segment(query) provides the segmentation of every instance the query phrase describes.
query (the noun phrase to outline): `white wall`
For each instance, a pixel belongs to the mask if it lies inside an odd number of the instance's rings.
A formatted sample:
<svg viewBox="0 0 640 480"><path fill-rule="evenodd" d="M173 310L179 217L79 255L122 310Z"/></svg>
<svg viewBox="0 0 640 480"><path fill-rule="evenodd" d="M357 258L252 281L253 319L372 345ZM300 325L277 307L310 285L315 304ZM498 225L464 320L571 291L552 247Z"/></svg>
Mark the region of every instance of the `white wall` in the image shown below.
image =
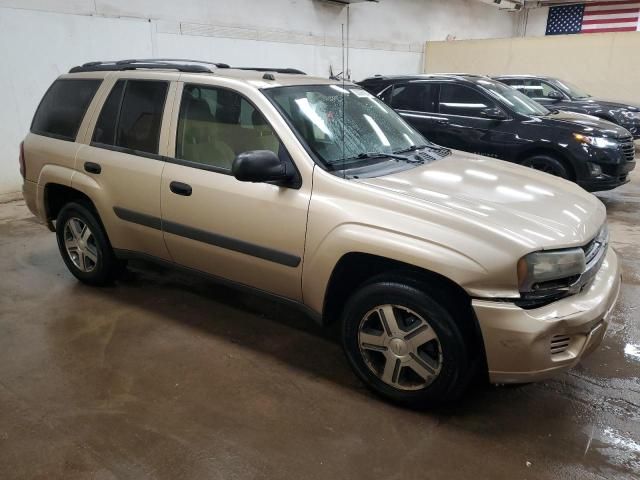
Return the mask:
<svg viewBox="0 0 640 480"><path fill-rule="evenodd" d="M545 36L549 7L544 7L540 8L534 9L529 10L528 15L526 27L526 36Z"/></svg>
<svg viewBox="0 0 640 480"><path fill-rule="evenodd" d="M312 0L0 0L0 194L19 190L21 183L17 166L18 146L28 129L34 111L44 91L57 76L75 65L92 60L150 57L176 57L220 61L235 65L296 67L315 75L328 76L330 64L336 73L341 70L342 56L340 47L341 25L346 23L346 8L338 5ZM515 33L515 16L473 0L380 0L380 3L360 3L350 7L350 69L355 80L377 73L416 73L421 72L423 44L427 40L509 37Z"/></svg>

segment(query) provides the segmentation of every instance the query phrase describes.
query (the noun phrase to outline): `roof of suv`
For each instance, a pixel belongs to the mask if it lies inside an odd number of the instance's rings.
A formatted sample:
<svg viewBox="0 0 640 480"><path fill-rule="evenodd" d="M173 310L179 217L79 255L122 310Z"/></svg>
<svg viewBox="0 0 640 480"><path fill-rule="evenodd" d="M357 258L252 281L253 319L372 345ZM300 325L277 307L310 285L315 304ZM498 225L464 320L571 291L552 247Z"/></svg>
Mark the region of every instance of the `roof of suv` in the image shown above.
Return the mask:
<svg viewBox="0 0 640 480"><path fill-rule="evenodd" d="M140 71L151 70L155 71L178 72L188 75L198 76L203 75L212 75L244 81L254 84L261 82L260 88L295 85L342 84L341 81L306 75L303 71L292 68L248 67L230 67L228 64L196 60L180 59L131 59L127 60L90 62L70 69L68 74L96 72L109 73L107 72ZM345 82L351 85L351 82Z"/></svg>
<svg viewBox="0 0 640 480"><path fill-rule="evenodd" d="M540 79L551 80L555 78L543 75L527 74L511 74L509 75L496 75L491 78L498 79Z"/></svg>
<svg viewBox="0 0 640 480"><path fill-rule="evenodd" d="M444 79L459 80L471 82L475 82L482 79L487 79L488 77L481 75L465 73L434 73L432 74L402 75L378 75L364 79L360 83L373 83L377 82L386 83L391 83L399 81L416 81L428 79Z"/></svg>

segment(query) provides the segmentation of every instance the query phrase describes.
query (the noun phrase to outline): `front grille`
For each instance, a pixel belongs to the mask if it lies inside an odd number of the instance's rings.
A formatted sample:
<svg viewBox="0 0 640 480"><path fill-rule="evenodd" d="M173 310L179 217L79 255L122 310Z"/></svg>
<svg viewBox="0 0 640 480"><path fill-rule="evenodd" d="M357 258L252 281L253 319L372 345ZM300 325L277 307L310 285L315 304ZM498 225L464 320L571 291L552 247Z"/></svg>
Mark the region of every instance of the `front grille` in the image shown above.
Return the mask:
<svg viewBox="0 0 640 480"><path fill-rule="evenodd" d="M595 238L586 245L582 247L585 253L585 262L588 266L591 262L597 255L599 251L602 246L602 244L598 242L597 238Z"/></svg>
<svg viewBox="0 0 640 480"><path fill-rule="evenodd" d="M569 347L571 339L571 337L566 335L556 335L551 339L550 346L550 351L552 355L556 355L564 353Z"/></svg>
<svg viewBox="0 0 640 480"><path fill-rule="evenodd" d="M631 136L627 138L629 139L625 139L619 144L619 148L623 155L625 159L625 161L630 162L635 160L635 145Z"/></svg>
<svg viewBox="0 0 640 480"><path fill-rule="evenodd" d="M593 265L595 261L596 263L605 252L609 241L609 235L607 226L605 224L594 238L581 248L585 251L586 270L589 270Z"/></svg>

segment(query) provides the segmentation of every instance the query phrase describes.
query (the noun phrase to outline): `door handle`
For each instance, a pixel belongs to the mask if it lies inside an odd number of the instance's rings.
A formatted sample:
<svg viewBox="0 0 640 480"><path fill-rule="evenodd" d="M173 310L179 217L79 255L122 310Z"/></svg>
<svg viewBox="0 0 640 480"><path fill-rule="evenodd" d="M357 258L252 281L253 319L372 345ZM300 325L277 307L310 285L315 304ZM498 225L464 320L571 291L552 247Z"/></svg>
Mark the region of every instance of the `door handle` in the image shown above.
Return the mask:
<svg viewBox="0 0 640 480"><path fill-rule="evenodd" d="M170 184L170 189L173 193L184 196L191 196L192 192L192 187L189 185L181 182L173 181Z"/></svg>
<svg viewBox="0 0 640 480"><path fill-rule="evenodd" d="M98 164L93 162L85 162L84 164L84 168L87 172L95 174L100 174L101 172L101 165Z"/></svg>
<svg viewBox="0 0 640 480"><path fill-rule="evenodd" d="M443 119L439 120L435 123L442 125L445 125L449 123L449 120Z"/></svg>

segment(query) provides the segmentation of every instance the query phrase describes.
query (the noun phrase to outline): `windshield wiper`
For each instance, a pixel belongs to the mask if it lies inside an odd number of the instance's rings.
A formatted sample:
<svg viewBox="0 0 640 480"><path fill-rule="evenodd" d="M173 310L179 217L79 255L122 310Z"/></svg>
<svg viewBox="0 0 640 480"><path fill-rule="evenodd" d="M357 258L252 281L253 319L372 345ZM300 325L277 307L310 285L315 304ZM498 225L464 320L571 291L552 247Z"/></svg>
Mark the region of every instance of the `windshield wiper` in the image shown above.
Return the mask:
<svg viewBox="0 0 640 480"><path fill-rule="evenodd" d="M404 149L393 152L394 154L398 154L414 152L421 149L426 148L429 146L427 145L422 145L420 146L412 145Z"/></svg>
<svg viewBox="0 0 640 480"><path fill-rule="evenodd" d="M395 153L377 152L365 152L353 157L346 158L345 161L360 159L390 158L405 161L409 163L424 163L424 160L415 158L413 158Z"/></svg>

